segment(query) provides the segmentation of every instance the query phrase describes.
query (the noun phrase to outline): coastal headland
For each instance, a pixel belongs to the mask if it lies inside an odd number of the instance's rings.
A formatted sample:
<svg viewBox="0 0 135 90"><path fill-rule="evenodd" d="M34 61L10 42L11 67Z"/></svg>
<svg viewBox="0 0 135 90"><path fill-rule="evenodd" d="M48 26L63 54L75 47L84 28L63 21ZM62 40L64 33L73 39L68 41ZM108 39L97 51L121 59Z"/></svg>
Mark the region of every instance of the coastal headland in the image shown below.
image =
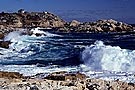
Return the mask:
<svg viewBox="0 0 135 90"><path fill-rule="evenodd" d="M8 49L10 44L13 42L3 40L8 33L9 33L13 31L17 31L20 30L25 29L28 31L24 34L30 34L29 30L39 27L41 28L45 28L49 30L51 29L55 31L55 32L70 33L105 33L110 33L112 32L119 33L134 32L135 28L133 25L128 24L111 19L107 20L98 20L94 22L80 22L76 20L72 20L71 22L67 22L59 17L59 16L53 14L49 12L28 12L22 9L21 9L16 12L12 13L2 12L0 14L0 47ZM43 74L45 73L40 73L33 76L25 76L17 72L8 72L0 71L0 90L135 90L135 83L133 83L123 82L118 79L118 80L111 81L113 80L104 80L100 79L90 78L84 74L78 72L74 73L64 72L66 71L56 72L46 75Z"/></svg>
<svg viewBox="0 0 135 90"><path fill-rule="evenodd" d="M28 12L22 9L21 9L17 11L19 12L10 13L6 12L1 12L0 15L0 38L3 38L3 33L8 33L12 31L17 30L19 28L23 28L27 29L36 27L47 28L52 28L56 30L54 31L61 32L83 32L87 33L92 32L129 32L134 30L134 29L133 25L125 24L127 23L117 21L112 19L106 20L98 20L94 22L80 22L76 20L72 20L71 22L67 22L59 17L59 16L53 14L49 12Z"/></svg>
<svg viewBox="0 0 135 90"><path fill-rule="evenodd" d="M114 32L118 33L127 32L134 32L135 27L133 26L135 25L125 24L127 23L117 21L112 19L106 20L98 20L94 22L80 22L76 20L72 20L71 22L67 22L58 16L53 14L49 12L28 12L22 9L21 9L17 11L19 12L7 13L9 12L1 12L0 15L0 39L4 39L5 36L9 33L13 31L17 31L21 29L25 29L27 30L26 34L31 34L30 29L38 27L43 28L50 29L51 31L51 29L55 32L72 33L72 32L75 33L97 33L108 32L106 33ZM10 41L0 41L0 47L7 48L9 47Z"/></svg>

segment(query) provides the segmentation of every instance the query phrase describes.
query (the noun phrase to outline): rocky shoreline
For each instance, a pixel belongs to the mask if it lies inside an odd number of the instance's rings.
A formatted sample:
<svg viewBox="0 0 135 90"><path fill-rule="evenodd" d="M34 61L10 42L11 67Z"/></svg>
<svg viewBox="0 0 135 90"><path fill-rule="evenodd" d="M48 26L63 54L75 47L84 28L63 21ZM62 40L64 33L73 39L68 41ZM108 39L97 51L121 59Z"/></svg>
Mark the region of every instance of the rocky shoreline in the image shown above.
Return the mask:
<svg viewBox="0 0 135 90"><path fill-rule="evenodd" d="M112 19L106 20L100 20L93 22L80 22L76 20L70 21L72 22L67 22L60 18L60 17L53 14L49 12L28 12L22 9L21 9L16 12L12 13L2 12L0 14L0 47L6 48L10 47L8 46L11 42L10 41L6 41L6 42L3 40L5 36L9 33L13 31L17 31L22 29L26 29L27 30L26 34L30 34L31 33L30 30L32 28L40 27L41 28L46 28L46 30L53 30L54 32L73 33L92 33L113 32L119 33L128 32L134 32L135 28L135 26L134 24L130 25L125 23L116 21Z"/></svg>
<svg viewBox="0 0 135 90"><path fill-rule="evenodd" d="M135 83L128 83L117 80L115 81L107 81L99 79L90 78L83 74L79 73L69 73L62 71L64 72L56 72L49 75L45 77L43 77L43 74L39 74L34 76L29 76L29 77L24 76L21 74L14 72L0 72L0 90L135 90Z"/></svg>
<svg viewBox="0 0 135 90"><path fill-rule="evenodd" d="M17 30L19 28L23 28L27 29L36 27L47 28L51 28L55 29L56 32L87 32L85 33L94 32L129 32L134 30L135 29L133 24L131 25L121 22L116 21L112 19L106 20L100 20L93 22L80 22L76 20L70 21L72 22L67 22L60 18L60 17L53 14L49 12L28 12L22 9L21 9L17 11L19 12L10 13L2 12L0 14L0 37L2 33L8 33L12 31Z"/></svg>

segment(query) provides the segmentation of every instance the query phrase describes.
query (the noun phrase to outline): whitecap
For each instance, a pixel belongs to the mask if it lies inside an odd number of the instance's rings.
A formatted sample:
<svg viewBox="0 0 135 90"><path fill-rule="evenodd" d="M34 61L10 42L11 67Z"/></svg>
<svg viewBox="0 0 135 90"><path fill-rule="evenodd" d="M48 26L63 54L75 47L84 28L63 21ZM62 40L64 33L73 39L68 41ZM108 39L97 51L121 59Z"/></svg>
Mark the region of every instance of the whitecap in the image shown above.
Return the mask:
<svg viewBox="0 0 135 90"><path fill-rule="evenodd" d="M101 70L116 71L135 72L134 70L135 66L135 50L122 49L118 46L103 45L105 44L101 41L97 41L92 45L91 46L84 48L86 49L82 52L82 56L81 58L82 60L85 64L86 65L92 70Z"/></svg>

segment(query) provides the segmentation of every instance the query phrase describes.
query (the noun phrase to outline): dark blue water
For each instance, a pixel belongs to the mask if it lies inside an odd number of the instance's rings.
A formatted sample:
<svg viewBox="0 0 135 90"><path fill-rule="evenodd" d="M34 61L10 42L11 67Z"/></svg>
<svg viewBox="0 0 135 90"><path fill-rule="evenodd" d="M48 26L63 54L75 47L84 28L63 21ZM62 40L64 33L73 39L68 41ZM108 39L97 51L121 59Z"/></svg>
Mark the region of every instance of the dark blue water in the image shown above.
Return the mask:
<svg viewBox="0 0 135 90"><path fill-rule="evenodd" d="M124 49L129 49L133 50L135 49L134 45L135 47L135 32L130 32L126 33L57 33L57 34L65 36L63 37L53 37L53 40L54 38L57 42L62 43L68 43L72 45L83 45L85 46L93 44L94 42L98 40L102 41L107 45L115 46L119 46Z"/></svg>

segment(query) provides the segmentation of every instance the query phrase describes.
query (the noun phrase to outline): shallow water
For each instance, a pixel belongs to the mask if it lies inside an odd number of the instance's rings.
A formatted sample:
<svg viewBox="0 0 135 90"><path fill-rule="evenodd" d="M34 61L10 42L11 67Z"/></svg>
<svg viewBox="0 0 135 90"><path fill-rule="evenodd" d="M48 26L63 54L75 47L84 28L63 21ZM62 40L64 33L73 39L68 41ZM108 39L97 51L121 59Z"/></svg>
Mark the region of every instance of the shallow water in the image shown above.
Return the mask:
<svg viewBox="0 0 135 90"><path fill-rule="evenodd" d="M6 49L0 48L0 71L12 71L19 72L25 75L34 75L38 73L45 73L47 74L52 72L61 71L75 72L79 71L86 74L91 77L101 78L108 79L121 79L125 81L134 82L133 77L134 70L135 66L135 33L132 32L128 33L56 33L50 32L52 33L42 31L43 35L38 37L33 34L32 36L25 35L21 35L20 32L13 32L8 35L5 39L6 40L11 40L12 44L11 44L9 49ZM38 29L36 32L38 33Z"/></svg>

